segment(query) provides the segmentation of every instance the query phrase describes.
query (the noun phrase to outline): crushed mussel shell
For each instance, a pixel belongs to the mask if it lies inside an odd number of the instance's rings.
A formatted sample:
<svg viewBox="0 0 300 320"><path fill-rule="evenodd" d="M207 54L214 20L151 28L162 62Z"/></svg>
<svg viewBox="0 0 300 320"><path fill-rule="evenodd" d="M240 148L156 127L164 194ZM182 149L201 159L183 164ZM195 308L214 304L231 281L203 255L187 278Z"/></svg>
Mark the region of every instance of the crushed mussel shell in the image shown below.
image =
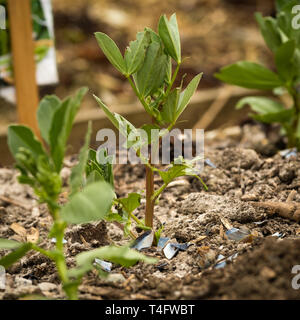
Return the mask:
<svg viewBox="0 0 300 320"><path fill-rule="evenodd" d="M107 272L111 272L112 267L112 263L101 260L96 258L95 261L96 264L100 266L103 270Z"/></svg>
<svg viewBox="0 0 300 320"><path fill-rule="evenodd" d="M235 228L231 228L225 232L226 235L229 240L239 241L243 240L251 235L250 233L240 229Z"/></svg>
<svg viewBox="0 0 300 320"><path fill-rule="evenodd" d="M285 237L285 234L283 233L277 232L271 235L272 237L283 238Z"/></svg>
<svg viewBox="0 0 300 320"><path fill-rule="evenodd" d="M140 250L148 248L150 248L152 245L154 237L154 233L150 230L148 230L145 232L135 240L131 247L132 248L140 251Z"/></svg>
<svg viewBox="0 0 300 320"><path fill-rule="evenodd" d="M164 248L166 244L170 239L171 238L165 237L160 237L160 238L157 245L157 249L158 251L162 251L163 247Z"/></svg>
<svg viewBox="0 0 300 320"><path fill-rule="evenodd" d="M217 259L217 262L214 268L217 269L224 268L226 265L226 261L232 261L237 258L238 254L239 253L236 253L232 255L227 258L221 254L220 253Z"/></svg>
<svg viewBox="0 0 300 320"><path fill-rule="evenodd" d="M163 250L165 257L169 260L173 258L179 250L179 249L173 246L172 243L168 243Z"/></svg>
<svg viewBox="0 0 300 320"><path fill-rule="evenodd" d="M169 264L167 262L163 262L165 263L162 263L156 266L157 269L161 271L161 270L165 270L168 268L166 268Z"/></svg>
<svg viewBox="0 0 300 320"><path fill-rule="evenodd" d="M290 148L292 149L287 149L280 151L280 155L284 158L288 159L289 158L292 156L295 156L296 158L297 154L297 149L295 148Z"/></svg>
<svg viewBox="0 0 300 320"><path fill-rule="evenodd" d="M176 243L172 243L170 242L164 247L163 251L166 258L170 260L171 259L174 257L179 250L183 251L187 251L185 250L189 249L187 248L193 244L187 243L180 244Z"/></svg>
<svg viewBox="0 0 300 320"><path fill-rule="evenodd" d="M218 167L208 158L207 157L204 161L206 165L207 165L215 169Z"/></svg>
<svg viewBox="0 0 300 320"><path fill-rule="evenodd" d="M56 238L52 238L51 241L52 243L56 243ZM66 244L67 242L64 238L63 240L63 244Z"/></svg>

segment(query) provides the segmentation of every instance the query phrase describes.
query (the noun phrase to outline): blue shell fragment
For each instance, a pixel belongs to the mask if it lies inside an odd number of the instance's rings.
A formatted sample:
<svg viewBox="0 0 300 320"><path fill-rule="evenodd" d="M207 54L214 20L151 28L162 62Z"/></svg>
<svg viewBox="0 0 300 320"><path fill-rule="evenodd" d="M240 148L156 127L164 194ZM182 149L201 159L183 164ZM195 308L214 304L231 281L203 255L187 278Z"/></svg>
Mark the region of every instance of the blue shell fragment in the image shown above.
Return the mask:
<svg viewBox="0 0 300 320"><path fill-rule="evenodd" d="M169 260L173 258L179 250L184 251L185 251L189 248L188 247L192 245L193 244L185 243L181 244L177 243L168 243L163 250L164 253L167 259L169 259Z"/></svg>
<svg viewBox="0 0 300 320"><path fill-rule="evenodd" d="M166 237L160 237L160 238L157 245L157 250L160 251L163 249L167 242L167 240L168 242L170 238Z"/></svg>
<svg viewBox="0 0 300 320"><path fill-rule="evenodd" d="M148 230L145 232L135 240L131 247L132 248L140 251L140 250L151 247L153 242L154 237L154 233L150 230Z"/></svg>
<svg viewBox="0 0 300 320"><path fill-rule="evenodd" d="M172 243L168 243L163 250L165 257L170 260L171 259L174 257L179 250L179 249L175 247Z"/></svg>
<svg viewBox="0 0 300 320"><path fill-rule="evenodd" d="M215 169L218 167L208 158L207 157L204 161L205 164Z"/></svg>
<svg viewBox="0 0 300 320"><path fill-rule="evenodd" d="M295 148L290 148L292 149L287 149L280 151L280 155L284 158L288 159L289 158L292 156L295 156L296 158L297 154L297 149Z"/></svg>

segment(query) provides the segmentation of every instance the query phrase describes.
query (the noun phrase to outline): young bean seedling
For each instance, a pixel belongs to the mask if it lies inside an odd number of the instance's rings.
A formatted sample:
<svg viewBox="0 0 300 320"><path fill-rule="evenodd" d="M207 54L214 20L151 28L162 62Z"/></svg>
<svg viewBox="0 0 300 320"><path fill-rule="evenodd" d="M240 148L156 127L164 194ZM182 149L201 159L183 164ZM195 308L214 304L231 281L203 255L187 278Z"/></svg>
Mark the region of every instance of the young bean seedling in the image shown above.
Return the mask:
<svg viewBox="0 0 300 320"><path fill-rule="evenodd" d="M232 84L251 89L272 90L275 95L281 95L287 92L291 98L291 105L285 106L279 101L263 97L247 97L243 98L237 103L236 108L239 109L248 104L256 114L251 114L252 118L265 123L279 123L282 129L282 133L287 136L289 148L296 147L300 151L300 30L293 27L293 21L295 14L292 9L299 4L299 0L284 1L276 0L277 14L275 18L271 17L263 17L260 12L256 14L256 19L259 25L261 32L266 44L273 54L276 67L276 73L259 64L246 61L241 61L225 67L220 70L216 75L217 78L227 83Z"/></svg>
<svg viewBox="0 0 300 320"><path fill-rule="evenodd" d="M49 153L28 127L21 125L11 125L8 130L8 145L16 161L16 167L20 171L19 182L31 186L41 203L47 204L53 223L48 238L55 238L55 248L50 250L41 247L36 243L27 242L23 243L6 239L0 239L0 249L15 250L0 259L0 264L6 268L19 260L30 250L36 251L47 257L55 263L59 277L62 283L63 289L69 299L77 299L77 291L82 278L85 274L94 268L98 268L100 276L103 272L94 263L96 258L107 260L128 267L140 260L151 263L153 259L146 257L140 253L127 247L108 246L81 253L76 256L76 266L68 270L63 245L63 240L66 227L70 224L79 224L102 220L109 214L115 196L111 185L103 179L96 180L85 178L86 167L89 151L88 147L91 133L91 125L89 125L84 144L79 154L79 162L72 170L70 178L70 188L69 201L63 207L59 202L59 197L62 192L62 180L60 176L66 149L67 140L71 131L74 119L83 97L88 90L84 88L78 91L74 97L70 97L62 101L55 96L46 96L40 103L37 115L39 127L43 138L48 147Z"/></svg>
<svg viewBox="0 0 300 320"><path fill-rule="evenodd" d="M178 177L185 175L197 176L202 181L194 169L194 161L187 161L181 157L176 159L165 171L158 169L151 161L151 156L145 158L141 151L145 144L158 147L163 135L167 134L175 125L179 117L188 105L202 77L202 73L194 77L184 90L182 90L182 83L179 87L173 88L182 62L180 37L176 17L174 13L168 21L167 16L161 16L158 25L158 34L149 28L145 28L143 32L138 32L135 41L130 42L123 56L116 44L108 35L100 32L95 33L98 44L109 61L128 81L134 93L151 119L148 124L144 124L141 128L137 128L123 117L111 111L98 97L94 96L100 106L114 126L124 135L127 141L127 148L133 148L145 166L146 174L146 203L145 222L136 218L132 212L139 204L139 194L130 194L128 198L120 199L119 204L128 214L127 226L132 218L140 227L145 223L145 227L153 228L153 218L155 202L171 181ZM159 174L163 181L163 185L158 189L154 189L154 172ZM144 130L147 134L146 139L141 138L140 129ZM160 134L156 137L151 134L155 129L159 129ZM175 65L175 70L172 70L172 61Z"/></svg>

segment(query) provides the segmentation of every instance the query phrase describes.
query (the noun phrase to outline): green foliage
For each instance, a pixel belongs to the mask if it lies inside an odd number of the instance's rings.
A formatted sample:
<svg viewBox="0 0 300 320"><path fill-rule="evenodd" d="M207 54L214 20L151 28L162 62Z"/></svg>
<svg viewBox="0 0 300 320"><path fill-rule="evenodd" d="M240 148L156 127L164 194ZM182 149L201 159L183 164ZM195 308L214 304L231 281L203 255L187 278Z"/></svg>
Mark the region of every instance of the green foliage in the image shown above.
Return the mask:
<svg viewBox="0 0 300 320"><path fill-rule="evenodd" d="M294 16L291 9L300 2L297 0L276 0L277 14L275 18L271 17L263 17L259 12L255 15L262 35L266 44L273 54L276 68L276 72L271 71L263 66L256 63L245 61L238 62L223 68L216 75L217 78L225 82L243 87L252 89L271 90L276 94L281 94L281 92L287 92L291 97L293 104L288 106L284 106L277 101L262 97L247 97L238 102L237 109L249 104L254 113L250 116L259 121L266 123L278 123L282 125L282 131L287 137L289 147L297 147L300 151L300 134L298 128L300 128L300 36L299 31L292 27L292 20Z"/></svg>
<svg viewBox="0 0 300 320"><path fill-rule="evenodd" d="M159 35L160 36L169 55L179 64L181 63L181 48L179 32L177 23L176 14L173 14L168 22L168 20L165 14L160 18L158 27Z"/></svg>
<svg viewBox="0 0 300 320"><path fill-rule="evenodd" d="M67 140L70 134L73 124L76 115L84 95L86 94L87 90L86 88L81 88L83 89L78 90L77 94L73 97L68 98L62 102L60 106L56 111L53 116L51 125L49 133L50 151L56 171L58 172L61 170L65 153L66 146Z"/></svg>
<svg viewBox="0 0 300 320"><path fill-rule="evenodd" d="M49 237L54 237L56 241L56 248L49 251L29 242L23 243L5 239L0 239L0 249L14 250L0 259L0 265L8 267L20 259L30 250L34 250L53 260L56 264L57 270L68 298L77 299L77 289L83 275L94 267L91 260L84 260L84 254L80 261L80 268L67 269L63 246L63 238L66 227L72 223L79 224L105 219L110 213L114 197L112 164L105 150L101 150L97 156L93 150L89 150L89 146L91 134L91 124L89 123L84 145L80 151L78 164L73 167L70 178L70 201L62 207L57 200L62 192L62 183L60 175L66 150L66 143L71 131L76 114L87 89L83 88L78 91L75 96L61 101L56 96L47 96L41 101L37 115L42 137L49 146L50 152L47 151L29 128L21 125L11 125L8 130L8 145L16 161L16 168L20 171L19 182L31 186L34 190L41 203L46 203L53 220L53 225L49 233ZM109 260L128 266L139 260L148 262L153 261L136 252L129 252L127 248L105 247L97 250ZM85 254L90 257L97 256L94 251ZM110 161L106 164L100 165L106 157ZM96 179L97 174L100 178Z"/></svg>
<svg viewBox="0 0 300 320"><path fill-rule="evenodd" d="M87 185L89 183L90 183L98 181L105 181L110 184L113 189L114 187L113 162L113 156L108 156L107 152L108 151L102 148L98 151L98 155L95 150L90 149L88 155L88 160L86 166Z"/></svg>
<svg viewBox="0 0 300 320"><path fill-rule="evenodd" d="M126 267L129 267L135 264L139 261L142 261L146 263L155 263L156 259L144 256L144 255L136 251L125 246L121 247L111 246L95 249L88 252L84 252L77 255L76 259L77 265L81 266L82 265L87 265L92 263L96 258L110 261L114 263L122 265Z"/></svg>
<svg viewBox="0 0 300 320"><path fill-rule="evenodd" d="M162 190L175 178L182 175L191 174L191 165L185 162L180 165L173 165L166 174L158 170L152 165L150 159L145 159L141 150L149 144L155 145L157 150L162 136L171 130L188 105L197 88L203 73L196 75L183 91L181 82L180 88L174 88L174 83L177 77L180 66L182 62L180 37L175 13L168 19L165 15L161 16L158 25L158 33L149 28L145 28L143 32L139 32L136 39L126 49L124 59L115 43L107 36L100 33L95 34L101 49L113 66L127 78L134 92L147 113L152 117L152 123L144 124L138 129L122 116L111 111L98 97L94 96L100 107L112 123L126 139L126 147L134 150L143 163L151 170L147 180L156 172L165 178L164 185L150 196L146 195L146 206L157 198ZM108 219L123 223L125 234L130 234L130 227L133 219L139 228L153 227L148 222L147 226L132 213L139 205L141 195L131 194L126 198L115 200L119 213L113 212L108 213ZM97 164L91 161L91 166L96 167L94 171L89 167L90 172L96 171L100 174L93 173L92 179L98 179L102 174ZM151 135L151 129L160 129L160 134L155 137ZM176 64L176 69L172 71L172 59ZM140 128L146 133L146 138L142 136Z"/></svg>
<svg viewBox="0 0 300 320"><path fill-rule="evenodd" d="M0 259L0 265L1 265L5 268L7 268L16 262L24 256L28 251L32 249L32 244L30 243L25 243L16 248L15 249L14 251ZM10 249L12 249L11 247Z"/></svg>
<svg viewBox="0 0 300 320"><path fill-rule="evenodd" d="M0 248L3 249L16 249L22 245L22 244L16 241L12 240L4 239L0 239Z"/></svg>
<svg viewBox="0 0 300 320"><path fill-rule="evenodd" d="M89 152L89 146L92 129L91 126L91 122L89 122L88 129L87 133L86 134L84 146L82 148L79 154L79 160L78 164L74 167L73 168L70 176L70 180L69 185L70 183L71 191L70 196L71 196L78 192L83 186L82 176L83 176L86 170L86 165L88 160Z"/></svg>
<svg viewBox="0 0 300 320"><path fill-rule="evenodd" d="M113 40L105 34L101 32L96 32L95 35L99 45L103 52L107 58L111 63L117 69L123 74L125 75L126 73L126 64L119 49Z"/></svg>
<svg viewBox="0 0 300 320"><path fill-rule="evenodd" d="M265 67L256 63L245 61L241 61L234 64L225 67L220 70L220 73L216 74L217 78L225 82L236 85L246 88L255 89L269 90L274 89L282 85L278 75Z"/></svg>
<svg viewBox="0 0 300 320"><path fill-rule="evenodd" d="M80 192L76 193L65 206L61 209L61 218L68 223L76 223L74 224L86 223L94 221L98 221L104 219L106 215L109 211L111 207L112 201L114 197L114 193L109 184L104 181L99 181L88 185Z"/></svg>
<svg viewBox="0 0 300 320"><path fill-rule="evenodd" d="M124 56L126 67L126 76L129 76L133 74L138 71L143 63L150 38L149 34L146 30L145 32L139 32L137 35L137 40L130 42L130 44L127 48L125 52L125 56Z"/></svg>

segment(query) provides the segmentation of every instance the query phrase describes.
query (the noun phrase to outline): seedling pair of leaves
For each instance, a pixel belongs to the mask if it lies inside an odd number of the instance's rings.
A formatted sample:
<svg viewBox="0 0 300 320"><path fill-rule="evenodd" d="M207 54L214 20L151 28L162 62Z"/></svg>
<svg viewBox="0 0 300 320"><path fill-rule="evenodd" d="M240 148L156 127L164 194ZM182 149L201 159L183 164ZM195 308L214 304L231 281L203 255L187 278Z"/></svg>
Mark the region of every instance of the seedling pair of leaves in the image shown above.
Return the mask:
<svg viewBox="0 0 300 320"><path fill-rule="evenodd" d="M74 96L61 101L55 96L46 96L40 103L37 116L41 134L47 146L47 150L28 127L20 125L11 125L8 130L8 143L10 150L16 161L16 167L20 170L19 182L31 186L39 199L40 203L46 203L53 220L53 225L49 233L49 238L56 238L56 247L50 250L42 248L36 243L27 242L22 243L6 239L0 239L0 249L14 250L0 259L0 264L6 268L16 262L32 249L54 261L65 292L69 299L77 299L77 289L84 274L96 267L93 262L97 258L106 260L129 267L140 260L149 263L153 262L153 259L146 257L138 252L125 247L108 246L79 254L76 258L76 267L67 269L63 245L64 231L69 224L79 224L102 220L109 214L115 195L112 187L113 181L111 166L100 166L96 168L95 155L89 148L91 132L91 123L89 125L84 144L79 157L79 162L72 170L70 178L70 189L69 202L62 207L59 203L59 197L62 191L62 181L60 175L66 150L67 141L73 125L74 119L87 89L82 87ZM105 150L101 155L105 157Z"/></svg>
<svg viewBox="0 0 300 320"><path fill-rule="evenodd" d="M107 35L98 31L95 35L99 45L105 55L112 65L127 78L135 94L146 111L150 116L152 121L140 127L147 132L146 144L159 147L159 143L162 136L154 137L150 134L152 129L165 129L165 134L171 131L180 116L188 105L202 77L202 73L194 77L183 91L182 86L182 80L179 87L173 88L182 61L180 37L176 17L174 13L169 20L165 15L160 18L158 25L158 34L148 27L138 33L135 41L130 42L123 57L116 43ZM153 166L150 158L144 159L140 149L145 145L145 141L140 137L139 129L119 114L113 112L95 95L96 100L111 122L121 133L126 138L127 148L133 148L146 167L146 208L145 221L146 227L153 228L153 214L155 202L161 193L173 179L185 175L196 175L191 165L184 161L171 164L166 171L162 171ZM154 171L162 177L164 184L160 189L154 191L153 179ZM173 73L172 62L176 65Z"/></svg>
<svg viewBox="0 0 300 320"><path fill-rule="evenodd" d="M291 106L284 106L280 101L262 97L253 96L241 99L236 106L237 110L248 104L255 113L251 114L252 118L265 123L279 123L282 128L282 133L287 136L289 147L297 147L300 151L300 31L293 28L292 21L294 17L292 8L296 5L300 5L298 0L285 1L281 0L276 1L277 14L275 18L271 17L263 17L260 13L256 13L256 18L262 35L266 44L273 54L276 68L276 72L272 71L265 67L256 63L245 61L238 62L222 68L220 72L216 74L217 78L225 82L247 88L253 89L272 90L275 95L279 96L285 93L290 95L292 102Z"/></svg>

